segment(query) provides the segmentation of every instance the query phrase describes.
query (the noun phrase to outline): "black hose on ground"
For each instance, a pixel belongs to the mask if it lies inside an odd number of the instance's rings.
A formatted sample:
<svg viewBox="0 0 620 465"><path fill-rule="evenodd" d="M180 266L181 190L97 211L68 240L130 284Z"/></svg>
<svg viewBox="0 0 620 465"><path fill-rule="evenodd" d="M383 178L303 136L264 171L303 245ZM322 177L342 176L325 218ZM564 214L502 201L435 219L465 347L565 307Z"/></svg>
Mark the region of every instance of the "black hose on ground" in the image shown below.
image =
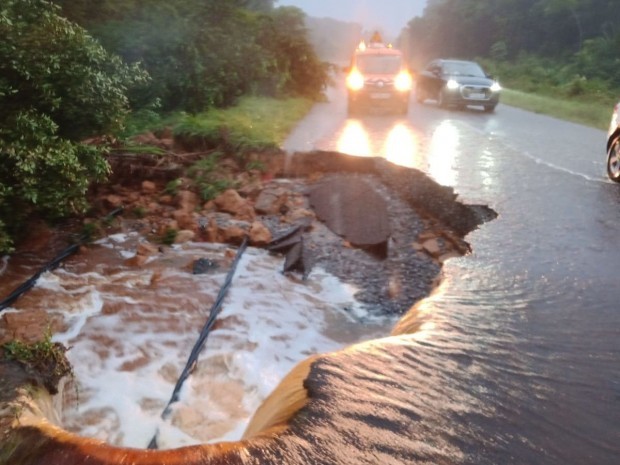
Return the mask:
<svg viewBox="0 0 620 465"><path fill-rule="evenodd" d="M241 244L233 261L230 269L214 303L209 311L209 315L190 354L183 370L173 390L171 397L161 415L161 419L165 419L169 416L171 409L171 405L179 400L179 393L184 383L193 370L197 362L199 354L202 350L209 334L221 309L224 298L232 282L233 277L241 257L248 245L247 235ZM148 449L157 449L157 431L148 445Z"/></svg>
<svg viewBox="0 0 620 465"><path fill-rule="evenodd" d="M35 285L40 276L46 272L54 269L59 266L60 263L78 250L80 246L89 240L89 234L84 234L79 237L77 242L69 246L62 251L49 262L41 268L31 277L11 292L7 297L0 301L0 313L4 310ZM123 207L119 207L104 217L102 221L107 221L120 213L123 209Z"/></svg>

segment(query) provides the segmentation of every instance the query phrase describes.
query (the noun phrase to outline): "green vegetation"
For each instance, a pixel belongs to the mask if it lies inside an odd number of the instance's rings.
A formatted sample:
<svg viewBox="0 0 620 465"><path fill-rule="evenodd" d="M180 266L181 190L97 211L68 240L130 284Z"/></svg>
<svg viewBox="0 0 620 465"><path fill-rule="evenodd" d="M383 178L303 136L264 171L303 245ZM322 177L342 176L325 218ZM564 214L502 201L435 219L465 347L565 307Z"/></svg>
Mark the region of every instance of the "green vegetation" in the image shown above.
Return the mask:
<svg viewBox="0 0 620 465"><path fill-rule="evenodd" d="M87 241L92 241L96 236L97 230L98 232L98 227L97 223L93 222L90 222L83 225L82 230L81 236L85 238L86 238Z"/></svg>
<svg viewBox="0 0 620 465"><path fill-rule="evenodd" d="M608 128L611 112L611 107L610 103L591 102L584 102L529 93L508 89L504 89L502 93L502 102L517 107L534 112L549 115L561 119L605 130Z"/></svg>
<svg viewBox="0 0 620 465"><path fill-rule="evenodd" d="M257 151L275 148L279 147L296 122L309 111L313 102L306 98L275 99L262 97L243 97L237 106L224 109L212 109L205 112L193 115L186 114L176 115L172 124L174 134L183 139L198 139L203 142L199 144L207 148L218 148L222 150L239 154L250 151Z"/></svg>
<svg viewBox="0 0 620 465"><path fill-rule="evenodd" d="M178 234L178 230L173 228L168 228L164 233L163 237L161 238L161 242L165 245L170 245L174 244L175 241Z"/></svg>
<svg viewBox="0 0 620 465"><path fill-rule="evenodd" d="M273 8L273 1L222 0L152 0L148 2L133 0L107 0L96 2L89 0L56 0L65 16L88 29L108 50L120 56L128 63L141 63L152 78L152 85L131 94L132 99L141 108L158 108L165 112L182 111L193 113L203 111L207 108L233 105L240 96L255 93L277 96L286 95L299 95L314 98L319 95L326 79L326 68L319 60L307 40L303 14L299 9L289 7Z"/></svg>
<svg viewBox="0 0 620 465"><path fill-rule="evenodd" d="M5 0L0 7L0 190L0 253L11 252L13 241L31 216L53 219L82 212L86 209L86 192L91 182L104 180L110 171L104 156L108 149L102 141L121 140L145 127L152 127L163 120L162 114L176 114L179 119L172 119L183 133L196 135L213 144L232 150L273 147L283 136L285 125L269 128L269 121L278 121L279 117L258 109L266 100L244 98L259 95L274 98L289 98L287 107L307 108L311 100L319 98L327 80L327 66L320 61L307 40L303 12L291 7L273 8L274 0L191 0L142 2L137 0L53 0ZM234 110L221 114L208 110L230 107L239 101L256 114L244 118ZM125 146L124 150L145 150L156 154L164 152L154 147L136 147ZM98 145L84 143L87 138L96 138ZM236 118L233 123L224 121L224 117ZM279 111L277 104L266 111Z"/></svg>
<svg viewBox="0 0 620 465"><path fill-rule="evenodd" d="M178 192L183 183L183 179L175 179L168 182L165 187L164 190L165 193L172 196L175 196Z"/></svg>
<svg viewBox="0 0 620 465"><path fill-rule="evenodd" d="M216 151L197 162L188 169L188 174L200 194L202 200L207 201L211 200L228 188L234 187L234 182L218 173L218 163L224 153Z"/></svg>
<svg viewBox="0 0 620 465"><path fill-rule="evenodd" d="M147 213L147 209L145 207L139 206L140 207L135 207L132 211L133 216L138 219L144 218L145 217Z"/></svg>
<svg viewBox="0 0 620 465"><path fill-rule="evenodd" d="M195 189L205 201L211 200L226 189L234 187L234 183L218 170L218 163L225 154L231 155L245 170L260 169L264 168L261 164L251 160L248 155L253 152L257 152L279 148L295 124L309 111L314 102L307 98L302 97L278 99L267 97L247 96L239 99L237 106L225 108L213 108L197 114L174 113L166 117L131 123L137 133L148 131L158 132L170 127L175 137L185 146L210 153L190 167L187 173ZM184 183L181 178L169 182L164 189L167 194L175 195Z"/></svg>
<svg viewBox="0 0 620 465"><path fill-rule="evenodd" d="M141 154L145 153L150 154L163 156L167 153L165 149L152 145L137 144L132 142L128 142L116 147L110 149L115 152L124 152L136 154Z"/></svg>
<svg viewBox="0 0 620 465"><path fill-rule="evenodd" d="M17 234L26 218L34 213L53 218L83 211L86 207L84 196L91 180L101 180L107 175L108 167L102 155L103 150L79 142L82 138L119 129L123 115L129 110L125 93L130 87L146 84L146 75L136 66L128 66L107 52L81 28L59 16L56 6L43 0L5 0L0 8L0 139L0 253L11 249L13 236Z"/></svg>
<svg viewBox="0 0 620 465"><path fill-rule="evenodd" d="M505 88L502 94L502 102L538 113L548 114L552 116L597 128L606 129L609 123L611 109L620 92L616 92L605 82L595 78L591 79L573 74L571 67L556 61L533 56L521 56L516 63L483 59L479 60L491 74L498 77Z"/></svg>
<svg viewBox="0 0 620 465"><path fill-rule="evenodd" d="M65 376L74 374L70 365L65 355L66 349L61 343L55 343L51 341L51 332L47 331L42 340L32 343L27 343L17 340L12 341L2 345L5 359L16 361L24 366L27 370L40 377L45 386L51 394L56 394L59 381Z"/></svg>
<svg viewBox="0 0 620 465"><path fill-rule="evenodd" d="M617 54L620 37L620 30L616 20L620 15L620 2L604 0L429 0L423 16L411 20L406 31L400 37L401 44L409 46L413 62L419 66L438 56L467 58L484 57L500 61L516 62L532 55L561 62L568 66L574 66L576 73L589 79L598 78L620 86L620 77L617 72L620 59Z"/></svg>

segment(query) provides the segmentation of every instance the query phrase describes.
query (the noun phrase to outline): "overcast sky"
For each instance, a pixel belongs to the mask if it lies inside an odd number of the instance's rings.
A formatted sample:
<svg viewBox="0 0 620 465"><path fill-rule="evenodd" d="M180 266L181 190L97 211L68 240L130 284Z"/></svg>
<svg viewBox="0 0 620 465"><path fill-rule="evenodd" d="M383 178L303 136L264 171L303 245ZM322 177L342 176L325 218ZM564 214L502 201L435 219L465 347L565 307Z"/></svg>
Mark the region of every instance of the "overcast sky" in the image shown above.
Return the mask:
<svg viewBox="0 0 620 465"><path fill-rule="evenodd" d="M292 5L301 8L310 16L317 17L329 17L345 21L361 23L366 30L382 29L385 33L395 37L411 18L422 15L426 0L277 0L276 6Z"/></svg>

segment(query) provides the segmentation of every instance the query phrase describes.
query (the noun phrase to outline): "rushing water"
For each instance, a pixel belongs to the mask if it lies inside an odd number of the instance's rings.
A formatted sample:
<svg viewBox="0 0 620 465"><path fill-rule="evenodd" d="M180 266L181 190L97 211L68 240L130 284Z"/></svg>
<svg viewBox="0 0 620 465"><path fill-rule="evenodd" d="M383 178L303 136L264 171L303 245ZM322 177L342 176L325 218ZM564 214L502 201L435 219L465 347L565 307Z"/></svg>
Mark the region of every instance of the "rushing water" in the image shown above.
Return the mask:
<svg viewBox="0 0 620 465"><path fill-rule="evenodd" d="M251 250L241 267L219 324L169 423L158 418L223 276L224 267L210 276L192 276L187 270L192 260L203 255L226 261L223 251L202 246L179 249L158 257L137 273L122 267L122 260L133 252L132 237L112 237L95 249L85 262L78 260L44 277L37 290L72 323L59 338L68 342L80 387L79 407L67 407L65 421L77 431L113 442L143 447L157 430L164 446L236 437L259 402L296 361L312 353L343 349L318 359L305 383L313 400L271 449L262 452L266 463L331 463L552 464L617 464L620 456L620 314L618 303L617 274L620 252L614 245L620 235L620 195L618 187L602 179L602 163L588 163L583 149L603 134L532 116L518 143L508 136L521 130L518 121L503 127L500 117L463 113L447 119L445 112L420 107L409 123L419 167L454 187L465 202L489 204L500 216L468 236L474 253L445 263L442 286L413 310L422 328L414 334L387 335L392 322L368 322L352 300L352 291L320 271L307 283L297 283L281 275L271 256ZM510 119L512 111L501 107L498 113ZM60 295L66 295L61 304L52 303ZM537 130L553 143L544 144Z"/></svg>
<svg viewBox="0 0 620 465"><path fill-rule="evenodd" d="M620 317L616 279L620 251L607 240L620 231L616 186L606 182L593 170L571 168L570 151L555 159L551 153L517 150L505 145L500 137L474 131L467 125L454 122L464 142L459 148L459 156L468 161L459 163L459 174L454 184L464 200L479 201L485 198L499 214L499 218L468 237L474 250L472 257L450 261L444 271L447 279L444 291L425 304L431 306L438 322L436 331L463 346L470 362L478 365L480 386L464 384L462 390L468 392L481 387L481 397L493 413L473 422L488 439L498 461L507 456L515 457L511 463L616 463L620 455L620 366ZM494 462L484 455L484 463Z"/></svg>
<svg viewBox="0 0 620 465"><path fill-rule="evenodd" d="M184 385L179 402L172 403L172 414L164 420L160 417L171 395L176 382L228 272L234 250L219 245L194 243L175 247L153 257L141 268L125 266L125 261L134 255L139 237L132 233L112 235L65 262L63 267L43 275L25 303L31 311L39 308L62 318L64 330L53 337L70 348L68 355L74 370L76 387L65 391L62 426L83 436L98 438L114 445L142 448L156 435L159 449L206 442L239 439L255 409L289 370L298 362L312 354L336 350L358 340L386 334L394 321L370 319L352 297L355 290L317 268L306 281L281 274L282 258L257 249L248 249L242 257L216 325L190 377ZM192 275L192 263L199 258L211 259L217 266L208 274Z"/></svg>

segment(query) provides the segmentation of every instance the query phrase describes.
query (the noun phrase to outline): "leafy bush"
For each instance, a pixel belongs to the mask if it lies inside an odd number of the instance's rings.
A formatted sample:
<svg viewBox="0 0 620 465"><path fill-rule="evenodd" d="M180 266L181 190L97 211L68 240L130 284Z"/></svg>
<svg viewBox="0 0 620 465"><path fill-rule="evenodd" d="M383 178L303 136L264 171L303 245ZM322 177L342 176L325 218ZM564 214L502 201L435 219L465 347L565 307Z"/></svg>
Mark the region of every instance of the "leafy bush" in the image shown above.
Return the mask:
<svg viewBox="0 0 620 465"><path fill-rule="evenodd" d="M136 67L125 66L118 58L110 55L81 28L58 15L58 7L46 0L4 0L0 9L0 151L0 252L10 250L12 237L18 230L23 220L34 213L50 217L58 217L83 210L85 206L84 195L91 179L104 179L109 169L100 150L78 142L83 138L120 129L129 102L124 94L130 87L146 83L147 76Z"/></svg>
<svg viewBox="0 0 620 465"><path fill-rule="evenodd" d="M522 53L515 61L495 61L484 59L479 59L487 71L499 78L503 86L517 90L564 99L574 99L586 101L614 101L617 95L618 87L612 83L594 75L583 74L584 67L575 61L569 62L562 59L553 59Z"/></svg>
<svg viewBox="0 0 620 465"><path fill-rule="evenodd" d="M90 179L104 179L109 167L96 148L63 139L57 136L58 126L47 116L32 110L19 112L4 118L0 133L2 156L0 160L0 184L4 187L0 194L0 216L7 224L18 226L31 212L36 211L52 217L62 216L81 210L86 206L84 196Z"/></svg>
<svg viewBox="0 0 620 465"><path fill-rule="evenodd" d="M620 58L617 51L620 47L620 31L614 35L609 37L605 36L595 38L585 41L583 48L575 55L575 63L579 70L587 77L605 81L616 88L620 87L620 77L617 72L620 67Z"/></svg>
<svg viewBox="0 0 620 465"><path fill-rule="evenodd" d="M127 116L123 130L118 134L122 138L126 138L133 135L139 134L148 130L152 130L155 128L159 128L162 124L162 119L161 115L152 109L142 108L131 113Z"/></svg>
<svg viewBox="0 0 620 465"><path fill-rule="evenodd" d="M58 136L72 140L77 140L97 133L113 131L121 128L122 116L128 111L127 89L139 83L146 83L146 75L135 66L129 67L123 64L119 58L110 55L83 29L59 16L57 7L45 0L6 0L0 18L0 36L3 45L0 49L0 71L2 86L3 114L9 115L24 109L36 109L48 116L58 125Z"/></svg>

